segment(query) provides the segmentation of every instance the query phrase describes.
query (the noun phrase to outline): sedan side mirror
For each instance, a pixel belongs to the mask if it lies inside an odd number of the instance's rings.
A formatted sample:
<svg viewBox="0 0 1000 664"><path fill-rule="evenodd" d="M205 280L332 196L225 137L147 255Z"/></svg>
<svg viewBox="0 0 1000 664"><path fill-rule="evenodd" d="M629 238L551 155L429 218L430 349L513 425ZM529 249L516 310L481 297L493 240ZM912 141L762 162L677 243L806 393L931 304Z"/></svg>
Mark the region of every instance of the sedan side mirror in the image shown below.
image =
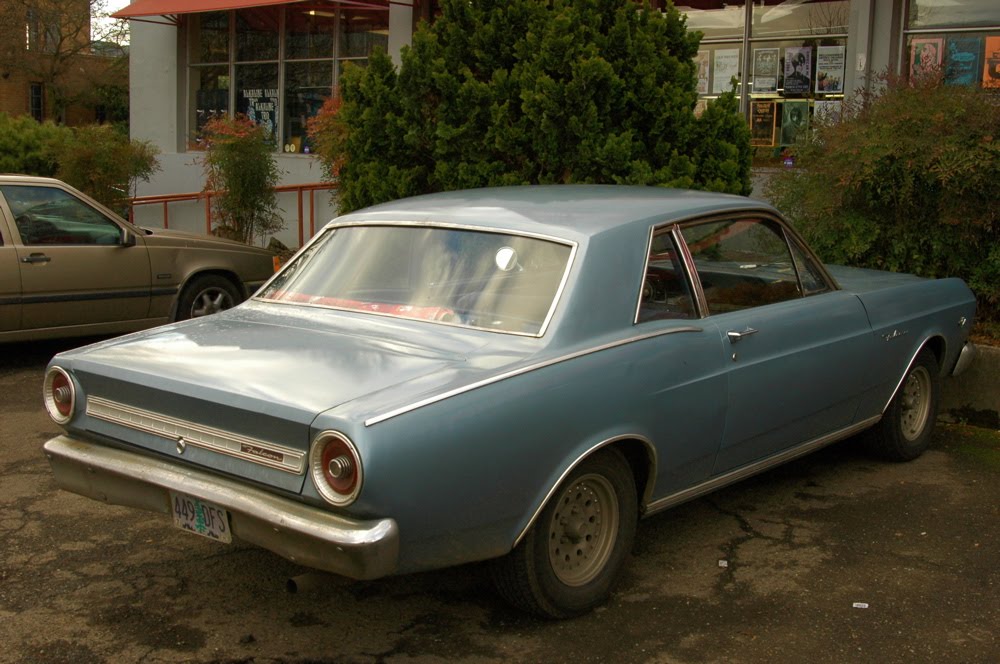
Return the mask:
<svg viewBox="0 0 1000 664"><path fill-rule="evenodd" d="M120 246L127 247L135 246L137 242L134 233L127 229L123 229L123 233L121 241Z"/></svg>

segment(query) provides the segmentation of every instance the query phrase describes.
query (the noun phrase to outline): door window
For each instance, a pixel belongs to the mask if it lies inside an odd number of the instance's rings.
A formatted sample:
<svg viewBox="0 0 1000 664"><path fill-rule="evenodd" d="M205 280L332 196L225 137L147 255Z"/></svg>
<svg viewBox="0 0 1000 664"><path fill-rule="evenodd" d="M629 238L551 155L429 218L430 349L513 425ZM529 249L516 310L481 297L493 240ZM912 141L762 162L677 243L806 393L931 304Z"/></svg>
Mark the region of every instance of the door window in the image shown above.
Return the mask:
<svg viewBox="0 0 1000 664"><path fill-rule="evenodd" d="M67 192L55 187L6 185L0 188L14 218L23 245L115 245L121 242L121 228L104 215Z"/></svg>
<svg viewBox="0 0 1000 664"><path fill-rule="evenodd" d="M684 229L683 234L692 254L710 314L739 310L799 298L801 294L796 268L783 232L778 224L769 220L744 219L703 223Z"/></svg>

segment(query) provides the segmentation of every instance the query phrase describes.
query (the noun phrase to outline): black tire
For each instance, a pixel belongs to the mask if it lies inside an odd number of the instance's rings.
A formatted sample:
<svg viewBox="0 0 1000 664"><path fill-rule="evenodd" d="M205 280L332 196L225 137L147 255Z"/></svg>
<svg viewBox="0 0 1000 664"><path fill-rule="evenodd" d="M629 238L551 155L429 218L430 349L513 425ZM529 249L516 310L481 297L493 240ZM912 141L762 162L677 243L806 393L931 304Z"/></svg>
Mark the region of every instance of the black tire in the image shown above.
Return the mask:
<svg viewBox="0 0 1000 664"><path fill-rule="evenodd" d="M193 278L185 287L179 299L175 318L177 321L204 316L234 307L242 301L242 295L235 285L226 278L219 275L205 274Z"/></svg>
<svg viewBox="0 0 1000 664"><path fill-rule="evenodd" d="M638 515L636 485L630 468L622 453L608 448L587 458L562 482L524 538L513 551L493 564L493 579L499 594L516 607L547 618L567 618L585 613L606 600L619 576L631 549L635 534Z"/></svg>
<svg viewBox="0 0 1000 664"><path fill-rule="evenodd" d="M934 353L925 348L917 356L908 370L896 394L880 421L871 431L870 444L874 452L885 459L892 461L908 461L918 458L929 447L938 413L940 381L940 366Z"/></svg>

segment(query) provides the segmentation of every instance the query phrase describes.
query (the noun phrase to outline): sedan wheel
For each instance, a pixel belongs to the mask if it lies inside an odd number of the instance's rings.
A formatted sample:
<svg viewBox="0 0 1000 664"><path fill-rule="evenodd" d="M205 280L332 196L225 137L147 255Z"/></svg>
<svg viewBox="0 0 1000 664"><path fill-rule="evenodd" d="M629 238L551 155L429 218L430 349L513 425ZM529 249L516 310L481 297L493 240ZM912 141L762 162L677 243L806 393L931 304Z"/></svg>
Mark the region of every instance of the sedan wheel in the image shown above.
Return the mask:
<svg viewBox="0 0 1000 664"><path fill-rule="evenodd" d="M897 393L883 415L882 419L871 432L870 443L874 451L884 458L894 461L908 461L917 458L929 447L938 410L940 368L936 356L926 347L917 356L908 370Z"/></svg>
<svg viewBox="0 0 1000 664"><path fill-rule="evenodd" d="M638 515L636 485L631 469L621 452L607 448L582 461L558 488L524 538L511 553L495 562L493 569L494 581L500 594L517 607L550 618L565 618L585 613L606 600L626 561L634 538Z"/></svg>
<svg viewBox="0 0 1000 664"><path fill-rule="evenodd" d="M242 299L238 290L228 279L218 275L203 275L193 278L182 292L177 309L176 320L182 320L210 315L233 307L240 303Z"/></svg>

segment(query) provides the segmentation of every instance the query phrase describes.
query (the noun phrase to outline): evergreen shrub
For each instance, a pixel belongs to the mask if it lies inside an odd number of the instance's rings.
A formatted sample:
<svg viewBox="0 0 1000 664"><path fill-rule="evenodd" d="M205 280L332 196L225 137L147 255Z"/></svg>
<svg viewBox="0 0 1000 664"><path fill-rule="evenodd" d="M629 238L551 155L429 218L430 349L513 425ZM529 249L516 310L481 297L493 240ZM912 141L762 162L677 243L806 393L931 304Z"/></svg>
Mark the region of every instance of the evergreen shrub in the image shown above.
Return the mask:
<svg viewBox="0 0 1000 664"><path fill-rule="evenodd" d="M341 213L407 195L472 187L545 183L611 183L670 186L749 194L750 137L733 92L723 95L698 119L693 112L697 99L694 60L701 35L687 31L684 17L671 6L664 14L629 0L441 0L441 14L432 25L422 24L413 35L412 47L403 49L399 71L384 53L373 54L366 68L347 67L340 81L340 98L328 103L312 124L313 139L328 176L338 181Z"/></svg>
<svg viewBox="0 0 1000 664"><path fill-rule="evenodd" d="M49 122L39 123L30 116L26 115L12 117L4 113L0 113L0 173L55 177L58 167L53 146L71 134L71 129Z"/></svg>
<svg viewBox="0 0 1000 664"><path fill-rule="evenodd" d="M847 102L840 121L816 126L809 141L794 147L795 167L776 174L767 185L767 197L785 212L817 252L828 262L917 274L926 277L958 276L966 280L979 297L980 319L1000 321L1000 122L1000 104L995 96L979 88L943 84L938 76L907 82L887 76L878 90Z"/></svg>

